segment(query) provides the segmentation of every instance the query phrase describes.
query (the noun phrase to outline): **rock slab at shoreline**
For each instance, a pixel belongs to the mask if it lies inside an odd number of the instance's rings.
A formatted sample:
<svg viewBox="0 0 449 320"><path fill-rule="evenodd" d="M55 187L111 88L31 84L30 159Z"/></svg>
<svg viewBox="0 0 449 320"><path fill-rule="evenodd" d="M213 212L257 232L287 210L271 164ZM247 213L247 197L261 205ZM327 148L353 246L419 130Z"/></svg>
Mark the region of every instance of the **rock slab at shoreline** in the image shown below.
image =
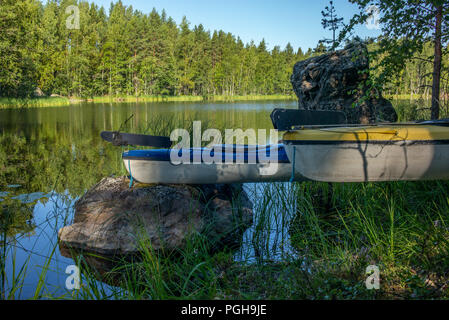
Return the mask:
<svg viewBox="0 0 449 320"><path fill-rule="evenodd" d="M243 233L252 223L252 204L241 185L204 185L200 186L180 185L139 185L129 188L127 179L123 177L108 177L101 180L75 203L75 214L73 224L59 229L58 236L61 252L69 250L82 251L110 256L139 254L139 239L149 240L153 250L161 250L182 249L190 235L199 233L205 236L213 251L239 246Z"/></svg>

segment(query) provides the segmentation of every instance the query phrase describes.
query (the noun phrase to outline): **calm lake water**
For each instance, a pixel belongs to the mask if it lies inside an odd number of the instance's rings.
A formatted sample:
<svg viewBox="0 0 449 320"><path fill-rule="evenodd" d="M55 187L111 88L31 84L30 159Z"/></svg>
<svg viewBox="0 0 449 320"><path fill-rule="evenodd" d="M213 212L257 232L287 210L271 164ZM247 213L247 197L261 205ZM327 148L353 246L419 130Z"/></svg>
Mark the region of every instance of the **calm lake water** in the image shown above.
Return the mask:
<svg viewBox="0 0 449 320"><path fill-rule="evenodd" d="M104 130L116 130L120 128L126 132L144 132L168 135L174 127L189 128L194 120L202 120L202 129L210 128L273 129L269 116L274 107L295 108L297 103L293 101L267 101L263 102L227 103L135 103L94 104L89 103L64 107L41 108L18 110L9 109L0 111L0 205L2 209L0 224L2 235L0 246L6 269L6 279L2 278L2 289L8 292L13 280L21 281L21 267L25 265L23 286L14 295L18 298L32 298L40 281L43 286L42 293L69 297L73 293L65 288L67 266L74 264L74 260L61 256L57 243L57 231L63 226L71 223L73 216L73 204L85 191L105 176L125 173L121 160L121 148L113 146L101 140L100 132ZM253 185L247 185L250 190L258 187ZM248 230L246 237L253 231Z"/></svg>

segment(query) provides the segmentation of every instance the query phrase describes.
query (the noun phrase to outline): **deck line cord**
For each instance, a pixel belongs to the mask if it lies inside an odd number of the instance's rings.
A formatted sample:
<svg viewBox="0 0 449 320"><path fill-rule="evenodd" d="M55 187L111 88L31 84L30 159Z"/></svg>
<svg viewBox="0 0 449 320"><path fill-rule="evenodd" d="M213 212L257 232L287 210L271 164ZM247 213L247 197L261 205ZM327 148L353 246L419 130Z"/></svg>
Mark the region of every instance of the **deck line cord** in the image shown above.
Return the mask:
<svg viewBox="0 0 449 320"><path fill-rule="evenodd" d="M296 146L293 146L293 151L292 168L292 172L290 180L290 182L294 182L295 174L295 156Z"/></svg>
<svg viewBox="0 0 449 320"><path fill-rule="evenodd" d="M132 188L133 182L133 178L131 170L130 161L130 159L128 159L128 166L130 175L130 179L129 188Z"/></svg>

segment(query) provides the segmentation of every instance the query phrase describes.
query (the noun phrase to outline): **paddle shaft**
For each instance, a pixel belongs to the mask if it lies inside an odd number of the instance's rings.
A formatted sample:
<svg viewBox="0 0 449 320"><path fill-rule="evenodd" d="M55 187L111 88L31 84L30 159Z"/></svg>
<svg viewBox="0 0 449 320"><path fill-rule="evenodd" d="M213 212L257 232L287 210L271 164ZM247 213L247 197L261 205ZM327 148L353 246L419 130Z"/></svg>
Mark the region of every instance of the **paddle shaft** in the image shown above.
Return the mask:
<svg viewBox="0 0 449 320"><path fill-rule="evenodd" d="M162 136L158 136L139 134L124 133L111 131L104 131L100 133L102 138L106 141L111 143L116 146L122 146L131 145L146 146L164 148L171 148L172 143L169 137Z"/></svg>

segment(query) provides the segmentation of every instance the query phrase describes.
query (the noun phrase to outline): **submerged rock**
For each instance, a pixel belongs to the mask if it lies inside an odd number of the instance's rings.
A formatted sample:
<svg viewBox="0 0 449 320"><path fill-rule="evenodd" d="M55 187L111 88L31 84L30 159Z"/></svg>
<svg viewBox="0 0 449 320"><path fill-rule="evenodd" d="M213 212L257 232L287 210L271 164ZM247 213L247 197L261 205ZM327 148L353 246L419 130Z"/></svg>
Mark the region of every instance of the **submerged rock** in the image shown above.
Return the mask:
<svg viewBox="0 0 449 320"><path fill-rule="evenodd" d="M235 247L239 245L244 231L252 224L252 204L240 185L206 185L197 187L186 185L139 185L129 188L127 179L123 177L117 178L108 177L103 179L78 200L75 205L75 214L73 224L60 229L58 235L61 251L66 256L68 249L110 256L135 255L139 253L139 240L149 240L154 251L162 250L182 249L189 237L198 233L205 236L213 251L220 250L226 247Z"/></svg>
<svg viewBox="0 0 449 320"><path fill-rule="evenodd" d="M379 121L386 121L393 122L397 121L397 115L391 103L380 95L370 92L365 83L368 78L369 65L367 48L364 44L356 42L348 45L342 50L328 53L301 61L295 64L291 78L293 88L299 100L299 108L309 110L336 110L345 112L349 123L367 123Z"/></svg>

